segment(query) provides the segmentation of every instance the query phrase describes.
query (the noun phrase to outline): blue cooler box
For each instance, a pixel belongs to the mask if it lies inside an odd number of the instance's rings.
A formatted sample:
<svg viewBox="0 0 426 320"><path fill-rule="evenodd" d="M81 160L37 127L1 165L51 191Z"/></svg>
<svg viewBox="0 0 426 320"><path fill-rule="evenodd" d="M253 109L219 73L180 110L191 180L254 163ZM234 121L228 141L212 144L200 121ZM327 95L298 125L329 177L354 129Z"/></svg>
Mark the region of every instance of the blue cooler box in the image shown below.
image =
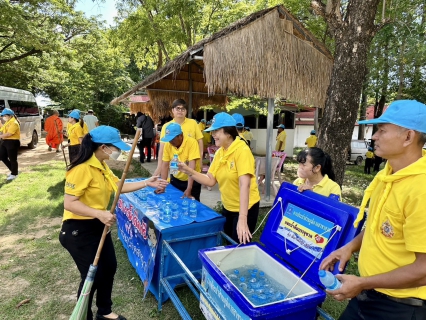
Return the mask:
<svg viewBox="0 0 426 320"><path fill-rule="evenodd" d="M202 286L206 292L201 294L200 307L207 320L254 319L284 319L307 320L316 318L316 307L324 301L326 296L318 277L319 266L322 260L333 251L349 242L361 231L362 222L357 229L352 226L359 209L330 198L325 197L310 191L298 192L296 186L288 183L283 183L278 193L263 232L260 238L261 243L250 243L246 245L221 247L200 250L199 254L202 264ZM275 281L289 290L292 289L290 297L272 303L254 306L223 272L252 265L256 265ZM334 273L338 273L338 268L334 267Z"/></svg>

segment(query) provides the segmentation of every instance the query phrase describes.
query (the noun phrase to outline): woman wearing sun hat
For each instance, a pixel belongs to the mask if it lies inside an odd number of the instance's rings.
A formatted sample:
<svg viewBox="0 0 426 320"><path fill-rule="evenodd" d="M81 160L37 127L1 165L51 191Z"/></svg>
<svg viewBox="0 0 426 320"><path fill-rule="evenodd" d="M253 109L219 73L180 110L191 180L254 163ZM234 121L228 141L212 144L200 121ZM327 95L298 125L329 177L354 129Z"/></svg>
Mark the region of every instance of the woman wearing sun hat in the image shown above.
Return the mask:
<svg viewBox="0 0 426 320"><path fill-rule="evenodd" d="M78 292L79 296L90 266L94 259L103 230L105 225L110 226L116 222L116 216L110 213L107 208L112 192L116 191L119 180L111 171L105 161L109 159L116 159L122 151L127 151L131 148L122 141L118 130L108 126L98 126L83 138L78 156L71 164L66 174L63 222L59 237L60 244L70 253L76 264L81 276L81 280ZM114 248L110 234L108 234L103 247L93 285L90 295L87 319L93 319L91 308L94 292L97 291L96 304L98 309L96 319L112 319L125 320L125 318L112 312L111 308L112 304L111 297L114 275L116 271L117 263ZM130 192L149 186L155 188L166 188L167 182L153 177L147 180L131 183L125 183L122 190L123 193Z"/></svg>
<svg viewBox="0 0 426 320"><path fill-rule="evenodd" d="M16 178L18 174L18 163L17 158L18 152L20 145L20 124L14 113L11 109L6 108L2 111L1 116L5 122L0 129L0 138L3 142L0 147L0 159L8 168L11 171L6 180L10 181Z"/></svg>
<svg viewBox="0 0 426 320"><path fill-rule="evenodd" d="M249 242L255 229L258 217L260 197L255 177L255 161L250 149L244 141L240 139L236 127L236 121L229 114L222 112L214 116L211 127L205 130L212 132L212 136L215 142L216 146L220 147L217 151L207 174L202 174L182 163L179 163L179 170L187 174L201 184L212 187L218 182L223 206L222 214L226 217L224 229L225 233L238 242L243 243Z"/></svg>

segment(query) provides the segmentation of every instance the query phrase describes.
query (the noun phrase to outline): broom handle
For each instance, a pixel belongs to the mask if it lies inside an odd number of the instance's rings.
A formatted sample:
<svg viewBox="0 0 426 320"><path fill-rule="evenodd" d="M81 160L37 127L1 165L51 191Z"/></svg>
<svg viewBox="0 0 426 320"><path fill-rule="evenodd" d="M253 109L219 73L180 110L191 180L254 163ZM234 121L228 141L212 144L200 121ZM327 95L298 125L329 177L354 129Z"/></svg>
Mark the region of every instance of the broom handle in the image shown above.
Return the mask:
<svg viewBox="0 0 426 320"><path fill-rule="evenodd" d="M66 157L63 146L60 132L59 131L58 125L57 124L55 119L54 123L55 122L56 129L58 134L58 136L60 143L63 155L65 161L66 167L68 167L68 163L67 162Z"/></svg>
<svg viewBox="0 0 426 320"><path fill-rule="evenodd" d="M132 146L123 172L116 192L115 195L113 203L110 210L111 214L114 214L116 206L118 202L125 179L133 157L134 151L136 147L140 134L141 129L140 129L136 131L136 132ZM93 266L97 266L104 243L107 234L109 230L109 227L105 225L101 238L96 254L93 264Z"/></svg>

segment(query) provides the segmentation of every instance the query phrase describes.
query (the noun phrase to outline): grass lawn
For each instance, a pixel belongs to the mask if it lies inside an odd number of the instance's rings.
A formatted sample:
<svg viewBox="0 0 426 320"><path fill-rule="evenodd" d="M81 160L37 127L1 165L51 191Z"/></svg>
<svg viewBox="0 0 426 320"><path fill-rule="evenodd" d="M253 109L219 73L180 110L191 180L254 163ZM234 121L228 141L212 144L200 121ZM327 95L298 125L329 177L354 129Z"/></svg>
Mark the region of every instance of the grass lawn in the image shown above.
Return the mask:
<svg viewBox="0 0 426 320"><path fill-rule="evenodd" d="M52 161L41 165L32 167L13 182L7 183L4 176L0 176L0 190L1 194L0 213L0 319L68 319L75 305L79 274L72 259L66 250L59 243L58 238L63 210L64 166L62 161ZM166 302L161 313L157 312L157 301L149 292L146 299L142 302L143 285L128 261L125 251L118 240L115 243L118 265L118 269L115 280L113 295L113 310L126 316L128 320L145 319L180 319L179 315L170 301ZM360 205L363 191L374 176L367 176L362 173L363 167L347 166L347 172L343 189L343 201L355 205ZM196 299L187 288L179 288L178 295L194 319L203 319ZM322 308L337 318L345 304L328 299ZM297 164L289 160L286 164L286 181L295 180ZM147 176L149 172L139 169L129 173L128 177ZM356 263L352 261L346 272L357 273ZM16 305L24 299L31 300L16 310ZM259 220L260 222L269 209L262 209ZM113 239L117 239L116 229L112 228ZM256 242L261 233L262 227L255 236ZM114 170L117 175L121 177L121 171Z"/></svg>

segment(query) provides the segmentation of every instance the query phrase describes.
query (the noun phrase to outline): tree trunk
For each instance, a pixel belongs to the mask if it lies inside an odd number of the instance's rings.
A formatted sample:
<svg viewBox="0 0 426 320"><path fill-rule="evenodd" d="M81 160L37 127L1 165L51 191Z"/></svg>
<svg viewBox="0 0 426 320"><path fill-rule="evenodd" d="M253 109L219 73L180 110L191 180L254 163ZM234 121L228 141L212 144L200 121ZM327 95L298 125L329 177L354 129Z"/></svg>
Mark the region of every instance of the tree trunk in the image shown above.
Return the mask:
<svg viewBox="0 0 426 320"><path fill-rule="evenodd" d="M368 84L366 79L365 81L364 79L364 83L363 85L361 99L360 114L359 119L362 120L366 120L367 99L367 92L366 94ZM365 138L365 125L361 124L360 124L358 128L358 140L364 140Z"/></svg>
<svg viewBox="0 0 426 320"><path fill-rule="evenodd" d="M330 155L334 163L334 168L337 183L342 186L345 170L347 149L350 144L353 130L357 117L359 105L359 100L366 72L367 55L371 41L377 30L374 22L379 0L351 0L348 4L346 15L343 20L337 10L330 10L331 14L326 12L324 5L317 1L312 1L313 9L324 16L335 39L336 47L330 85L328 89L324 115L320 125L318 146Z"/></svg>

